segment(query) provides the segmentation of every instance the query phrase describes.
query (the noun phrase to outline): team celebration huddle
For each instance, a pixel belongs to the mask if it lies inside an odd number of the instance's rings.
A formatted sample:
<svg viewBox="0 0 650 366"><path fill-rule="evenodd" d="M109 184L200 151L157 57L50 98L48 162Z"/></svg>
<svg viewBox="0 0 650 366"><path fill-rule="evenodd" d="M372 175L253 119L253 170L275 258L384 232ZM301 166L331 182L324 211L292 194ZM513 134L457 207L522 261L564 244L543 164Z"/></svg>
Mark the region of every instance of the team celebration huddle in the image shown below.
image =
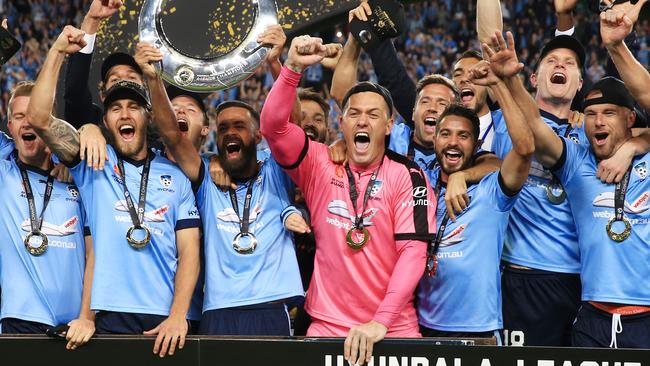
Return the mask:
<svg viewBox="0 0 650 366"><path fill-rule="evenodd" d="M140 41L133 54L113 53L102 60L98 102L92 100L89 82L96 34L102 21L110 22L123 5L121 0L92 0L79 28L68 24L55 36L34 81L17 81L6 104L8 135L0 134L0 231L6 234L0 245L1 333L6 334L61 334L68 349L77 349L97 334L135 334L153 336L153 352L162 357L182 350L187 335L344 337L344 357L352 366L370 362L374 345L385 338L493 338L501 345L650 348L650 178L650 134L642 120L650 106L650 74L627 45L647 1L598 1L600 39L614 71L588 84L584 78L589 51L573 36L572 11L577 1L555 0L557 35L540 45L528 80L524 79L522 56L511 30L504 28L502 15L514 1L476 0L476 49L458 50L448 74L426 74L414 81L393 42L404 26L404 6L395 0L362 1L348 13L350 35L344 45L300 34L288 40L281 25L269 25L256 40L268 50L263 62L274 78L262 105L235 98L218 103L212 121L205 95L165 83L158 68L164 56L158 46ZM299 86L316 64L332 71L331 86L323 93ZM374 67L375 79L358 82L361 56ZM331 139L327 129L336 108L341 138ZM216 131L216 153L203 152L211 127Z"/></svg>

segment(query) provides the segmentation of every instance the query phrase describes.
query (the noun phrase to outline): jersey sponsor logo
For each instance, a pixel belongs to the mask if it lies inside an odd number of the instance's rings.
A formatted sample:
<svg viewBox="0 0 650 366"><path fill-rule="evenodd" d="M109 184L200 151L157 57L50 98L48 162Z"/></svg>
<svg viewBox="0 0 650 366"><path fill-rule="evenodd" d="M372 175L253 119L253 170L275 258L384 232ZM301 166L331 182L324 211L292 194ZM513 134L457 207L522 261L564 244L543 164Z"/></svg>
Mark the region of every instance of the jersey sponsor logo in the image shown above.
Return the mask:
<svg viewBox="0 0 650 366"><path fill-rule="evenodd" d="M428 192L428 190L426 186L417 186L413 188L412 192L412 196L415 198L422 198L427 196Z"/></svg>
<svg viewBox="0 0 650 366"><path fill-rule="evenodd" d="M165 188L169 188L173 183L173 179L171 175L160 175L160 182Z"/></svg>
<svg viewBox="0 0 650 366"><path fill-rule="evenodd" d="M465 240L462 234L466 229L468 224L462 224L457 227L450 233L444 236L441 241L440 247L447 247L455 245L460 243Z"/></svg>
<svg viewBox="0 0 650 366"><path fill-rule="evenodd" d="M644 180L647 176L648 172L647 163L645 162L640 162L634 166L634 172L637 177L642 180Z"/></svg>
<svg viewBox="0 0 650 366"><path fill-rule="evenodd" d="M78 188L74 185L68 185L67 187L67 191L70 196L71 197L75 199L79 197L79 193Z"/></svg>
<svg viewBox="0 0 650 366"><path fill-rule="evenodd" d="M161 207L144 213L144 217L145 221L156 222L164 222L165 220L164 216L169 210L169 205L164 205ZM128 212L128 207L125 200L120 200L115 203L115 210L122 212ZM130 223L130 216L129 221Z"/></svg>
<svg viewBox="0 0 650 366"><path fill-rule="evenodd" d="M426 198L420 198L420 199L405 201L402 202L401 205L402 208L420 206L425 206L434 205L434 201Z"/></svg>
<svg viewBox="0 0 650 366"><path fill-rule="evenodd" d="M624 204L624 211L628 213L637 214L643 213L649 209L648 202L650 198L650 192L647 191L643 193L631 203L626 200ZM600 194L593 200L592 204L597 207L615 208L614 199L614 192L608 191Z"/></svg>
<svg viewBox="0 0 650 366"><path fill-rule="evenodd" d="M217 213L217 218L222 221L227 222L231 222L239 224L240 222L240 216L236 213L232 207L229 207ZM249 220L249 224L254 222L257 218L261 211L259 203L250 213Z"/></svg>
<svg viewBox="0 0 650 366"><path fill-rule="evenodd" d="M335 215L342 217L351 221L355 221L355 217L353 215L349 210L345 201L341 200L332 200L328 205L328 212ZM363 226L371 226L375 224L372 221L373 217L379 212L379 208L370 208L363 212Z"/></svg>
<svg viewBox="0 0 650 366"><path fill-rule="evenodd" d="M344 183L344 182L334 178L331 178L330 183L330 184L340 188L345 188Z"/></svg>
<svg viewBox="0 0 650 366"><path fill-rule="evenodd" d="M66 236L71 235L77 232L76 227L79 220L77 216L73 216L62 224L60 225L53 224L44 220L42 224L41 231L45 234L49 236ZM27 232L31 232L31 224L29 219L25 219L21 225L22 230Z"/></svg>

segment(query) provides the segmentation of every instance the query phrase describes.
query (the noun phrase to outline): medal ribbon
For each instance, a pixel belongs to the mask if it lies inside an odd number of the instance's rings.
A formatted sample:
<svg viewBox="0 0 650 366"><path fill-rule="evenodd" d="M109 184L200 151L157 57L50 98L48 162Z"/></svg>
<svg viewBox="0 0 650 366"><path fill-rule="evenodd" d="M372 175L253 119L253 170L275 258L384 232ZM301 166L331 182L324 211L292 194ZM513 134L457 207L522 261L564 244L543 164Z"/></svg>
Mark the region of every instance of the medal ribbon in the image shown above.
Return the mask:
<svg viewBox="0 0 650 366"><path fill-rule="evenodd" d="M237 198L236 192L233 188L229 188L229 193L231 201L232 206L234 210L240 221L240 230L241 234L245 235L249 234L249 224L250 210L252 195L253 186L259 174L259 171L250 181L247 189L245 198L243 212L243 216L239 217L238 203Z"/></svg>
<svg viewBox="0 0 650 366"><path fill-rule="evenodd" d="M430 276L434 275L435 270L437 266L437 260L436 256L449 220L449 216L446 210L436 233L433 243L429 241L427 252L426 272ZM438 199L441 191L442 183L440 176L439 175L434 191L436 200Z"/></svg>
<svg viewBox="0 0 650 366"><path fill-rule="evenodd" d="M615 221L623 221L624 213L624 207L625 197L627 190L629 182L631 170L631 165L623 178L620 182L616 184L614 199L615 207Z"/></svg>
<svg viewBox="0 0 650 366"><path fill-rule="evenodd" d="M373 172L366 188L363 200L363 205L362 210L360 214L358 214L356 203L358 198L358 194L354 177L352 172L348 164L345 165L346 172L348 177L349 185L349 194L352 204L354 211L354 215L355 219L353 223L355 228L360 230L363 229L363 214L367 207L367 203L382 164L383 164L383 157L377 169Z"/></svg>
<svg viewBox="0 0 650 366"><path fill-rule="evenodd" d="M32 234L37 235L41 233L40 231L42 226L43 218L44 213L49 203L52 194L54 177L48 175L44 197L43 206L39 217L36 210L35 202L28 175L26 168L23 163L18 160L16 160L19 167L25 192L28 202L30 217L31 230Z"/></svg>
<svg viewBox="0 0 650 366"><path fill-rule="evenodd" d="M126 183L126 175L123 160L118 157L118 167L122 176L122 185L125 199L133 225L138 229L140 229L144 222L145 205L147 192L148 179L152 158L148 155L144 164L140 183L138 207L137 212Z"/></svg>

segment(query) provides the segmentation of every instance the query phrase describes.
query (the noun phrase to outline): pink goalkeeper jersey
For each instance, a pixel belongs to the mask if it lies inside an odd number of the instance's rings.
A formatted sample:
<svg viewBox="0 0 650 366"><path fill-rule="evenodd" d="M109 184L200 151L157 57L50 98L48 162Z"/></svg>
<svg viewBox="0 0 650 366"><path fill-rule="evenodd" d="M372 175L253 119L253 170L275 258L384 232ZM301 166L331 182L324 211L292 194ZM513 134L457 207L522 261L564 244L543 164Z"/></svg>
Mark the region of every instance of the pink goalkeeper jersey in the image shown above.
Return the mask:
<svg viewBox="0 0 650 366"><path fill-rule="evenodd" d="M389 328L388 334L419 336L416 313L413 302L413 291L425 269L426 244L435 230L436 201L423 173L415 163L391 151L386 152L363 215L364 225L370 233L370 240L361 250L354 250L346 244L346 233L353 225L355 211L351 203L348 178L344 166L330 162L326 145L310 141L299 127L288 122L300 75L284 67L280 77L275 83L262 111L262 131L277 161L285 165L288 173L302 190L311 213L312 225L317 245L313 275L307 295L306 309L313 318L349 328L373 320L380 322ZM358 194L357 210L362 211L364 192L377 165L364 168L351 166ZM324 336L345 336L345 334L318 334Z"/></svg>

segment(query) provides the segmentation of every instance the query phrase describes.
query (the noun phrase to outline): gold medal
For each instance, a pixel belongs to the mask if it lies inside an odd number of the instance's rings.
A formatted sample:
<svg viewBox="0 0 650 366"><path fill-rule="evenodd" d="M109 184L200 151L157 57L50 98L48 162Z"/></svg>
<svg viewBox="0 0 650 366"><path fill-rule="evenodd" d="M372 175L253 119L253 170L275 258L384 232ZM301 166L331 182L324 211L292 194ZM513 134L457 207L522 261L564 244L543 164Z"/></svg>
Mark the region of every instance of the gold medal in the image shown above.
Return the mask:
<svg viewBox="0 0 650 366"><path fill-rule="evenodd" d="M151 239L151 234L149 229L145 226L135 227L137 226L131 226L127 232L126 237L128 242L131 247L138 250L142 249L148 245ZM144 239L140 240L133 238L133 232L137 229L144 230L145 234Z"/></svg>
<svg viewBox="0 0 650 366"><path fill-rule="evenodd" d="M24 238L24 243L25 247L30 254L34 256L39 256L43 254L47 250L48 246L48 239L47 235L41 232L31 232ZM30 244L32 238L41 238L41 242L39 246L34 246Z"/></svg>
<svg viewBox="0 0 650 366"><path fill-rule="evenodd" d="M349 247L355 250L358 250L364 247L369 240L370 236L369 231L364 227L360 229L354 227L347 231L346 240ZM353 233L357 232L361 231L362 235L362 239L359 241L355 241L353 238ZM358 233L356 236L358 239Z"/></svg>
<svg viewBox="0 0 650 366"><path fill-rule="evenodd" d="M240 232L235 237L232 244L235 251L241 254L251 254L255 251L257 244L257 240L255 235L249 232L244 233ZM240 245L240 240L244 237L248 237L250 241L249 245L245 247Z"/></svg>
<svg viewBox="0 0 650 366"><path fill-rule="evenodd" d="M614 217L611 218L607 224L606 229L608 236L614 241L618 243L622 242L630 236L632 228L631 223L624 215L621 220L618 220ZM624 222L625 227L623 231L617 234L613 229L613 224L618 221Z"/></svg>

